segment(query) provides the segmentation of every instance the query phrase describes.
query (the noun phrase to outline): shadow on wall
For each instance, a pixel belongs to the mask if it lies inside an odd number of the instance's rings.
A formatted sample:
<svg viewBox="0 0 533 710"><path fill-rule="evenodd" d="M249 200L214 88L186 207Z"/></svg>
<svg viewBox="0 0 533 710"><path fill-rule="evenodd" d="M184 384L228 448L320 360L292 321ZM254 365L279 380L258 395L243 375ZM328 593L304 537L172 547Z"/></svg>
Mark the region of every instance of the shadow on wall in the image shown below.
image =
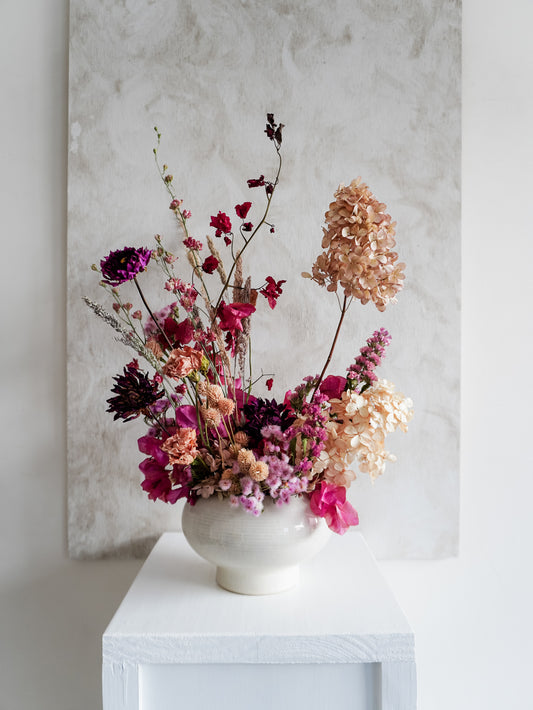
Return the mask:
<svg viewBox="0 0 533 710"><path fill-rule="evenodd" d="M0 654L0 666L2 670L2 695L6 698L17 698L17 707L34 708L38 710L95 710L101 707L101 639L104 631L142 564L141 560L103 561L65 561L64 565L50 571L46 575L36 576L24 586L8 588L2 595L0 606L2 610L2 650ZM3 705L0 698L0 710L16 710ZM6 619L6 609L11 611Z"/></svg>

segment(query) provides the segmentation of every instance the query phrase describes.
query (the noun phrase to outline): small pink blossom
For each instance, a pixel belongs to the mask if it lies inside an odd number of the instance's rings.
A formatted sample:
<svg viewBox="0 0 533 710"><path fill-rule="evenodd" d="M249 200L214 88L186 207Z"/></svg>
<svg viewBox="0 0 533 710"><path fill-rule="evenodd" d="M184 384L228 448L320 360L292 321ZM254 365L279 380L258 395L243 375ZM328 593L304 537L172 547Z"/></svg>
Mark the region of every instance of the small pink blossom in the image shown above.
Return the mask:
<svg viewBox="0 0 533 710"><path fill-rule="evenodd" d="M195 239L191 237L189 237L183 241L183 244L186 248L198 251L202 250L203 246L202 243Z"/></svg>
<svg viewBox="0 0 533 710"><path fill-rule="evenodd" d="M183 218L185 219L189 219L192 215L191 211L189 210L183 210L182 213Z"/></svg>

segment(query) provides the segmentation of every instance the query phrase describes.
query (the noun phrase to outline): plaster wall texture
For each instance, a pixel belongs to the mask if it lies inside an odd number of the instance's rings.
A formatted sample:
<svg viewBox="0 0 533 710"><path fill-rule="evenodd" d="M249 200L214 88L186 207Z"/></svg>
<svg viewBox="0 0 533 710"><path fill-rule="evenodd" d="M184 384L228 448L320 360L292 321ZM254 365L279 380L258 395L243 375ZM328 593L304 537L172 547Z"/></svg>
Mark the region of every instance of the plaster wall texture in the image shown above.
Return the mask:
<svg viewBox="0 0 533 710"><path fill-rule="evenodd" d="M533 492L530 434L531 368L533 353L530 306L533 297L529 268L533 256L527 209L533 189L532 98L529 90L533 52L529 38L533 9L529 0L513 0L504 6L495 0L465 0L463 4L462 379L461 532L458 558L445 560L381 562L381 566L415 630L420 710L479 710L528 707L533 631L530 609L533 587L529 548L533 533L530 503ZM0 517L3 533L0 544L0 706L1 710L90 710L100 707L101 635L141 564L139 560L69 560L66 543L65 289L68 4L63 0L4 0L0 8L0 70L2 79L0 209L3 238L3 267L0 282L3 332L0 375L2 384L1 477Z"/></svg>
<svg viewBox="0 0 533 710"><path fill-rule="evenodd" d="M177 255L183 252L153 159L154 125L163 133L159 156L173 175L176 189L191 213L189 232L200 239L209 231L209 216L250 198L255 203L249 216L254 222L264 204L261 190L248 190L245 179L273 173L278 160L263 132L267 110L285 124L281 181L268 216L276 225L275 237L266 230L246 253L245 273L251 272L254 287L270 275L288 282L274 312L261 297L252 325L254 379L262 372L275 373L273 395L279 400L306 377L322 370L339 313L335 296L300 276L319 254L324 214L338 185L361 175L397 222L397 251L407 266L405 288L384 314L355 301L350 308L329 372L343 374L373 330L386 326L393 340L379 374L414 400L416 412L408 434L395 433L386 444L398 458L374 486L361 474L348 493L360 516L361 528L378 557L442 558L457 553L459 464L460 132L460 5L444 0L420 0L404 3L309 0L305 3L250 0L200 0L164 3L71 0L68 267L68 336L69 544L73 557L146 553L160 532L179 529L181 507L150 502L141 490L136 441L143 424L113 424L105 411L112 378L135 353L113 343L112 331L90 313L81 299L84 294L112 308L89 266L124 244L152 246L155 232L164 236L166 245ZM147 276L149 300L154 310L175 300ZM184 257L175 269L183 279L191 276ZM143 306L134 290L121 288L138 308Z"/></svg>

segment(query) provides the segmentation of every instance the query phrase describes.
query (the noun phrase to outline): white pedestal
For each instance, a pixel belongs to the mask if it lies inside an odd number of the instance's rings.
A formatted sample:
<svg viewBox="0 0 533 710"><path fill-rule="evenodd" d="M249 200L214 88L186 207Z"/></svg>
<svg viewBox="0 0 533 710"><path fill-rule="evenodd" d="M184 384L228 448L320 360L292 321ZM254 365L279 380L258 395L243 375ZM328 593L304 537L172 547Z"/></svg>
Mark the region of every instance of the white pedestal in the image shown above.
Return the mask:
<svg viewBox="0 0 533 710"><path fill-rule="evenodd" d="M359 532L349 532L343 537L334 536L323 551L312 561L302 566L299 586L279 595L253 597L232 594L215 585L215 568L196 556L180 533L164 533L149 556L103 636L103 710L203 710L211 706L221 710L239 710L252 707L256 710L323 710L339 707L356 710L416 710L416 676L413 633Z"/></svg>

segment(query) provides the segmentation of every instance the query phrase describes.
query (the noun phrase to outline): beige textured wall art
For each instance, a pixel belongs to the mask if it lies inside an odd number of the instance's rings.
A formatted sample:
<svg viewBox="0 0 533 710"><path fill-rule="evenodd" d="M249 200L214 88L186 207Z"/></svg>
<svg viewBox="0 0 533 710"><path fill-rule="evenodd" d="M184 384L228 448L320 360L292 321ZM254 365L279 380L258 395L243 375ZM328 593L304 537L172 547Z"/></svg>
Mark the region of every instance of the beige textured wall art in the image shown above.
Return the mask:
<svg viewBox="0 0 533 710"><path fill-rule="evenodd" d="M156 232L178 244L166 193L153 163L154 125L163 133L160 156L171 167L176 187L192 212L191 231L201 238L208 233L210 215L250 199L245 180L273 169L276 157L262 132L267 111L284 123L284 168L271 213L277 234L264 236L246 263L252 274L288 280L276 310L261 308L253 325L254 364L258 372L276 372L274 397L322 368L338 314L336 300L301 276L319 252L324 214L338 184L361 175L397 222L397 251L407 264L405 289L383 315L370 305L353 304L329 371L341 374L375 328L386 327L393 337L380 373L415 401L415 415L408 434L394 433L387 445L399 458L373 486L362 473L350 490L350 499L359 512L363 534L378 557L425 558L454 555L458 545L460 320L460 3L447 0L345 0L294 2L290 0L71 0L68 273L68 492L69 550L73 557L145 554L162 531L180 529L181 507L150 502L142 490L136 439L144 429L141 422L115 423L105 411L112 380L131 356L103 322L93 316L82 301L83 294L100 301L106 297L89 265L123 245L151 246ZM156 308L166 304L147 273L148 291Z"/></svg>

